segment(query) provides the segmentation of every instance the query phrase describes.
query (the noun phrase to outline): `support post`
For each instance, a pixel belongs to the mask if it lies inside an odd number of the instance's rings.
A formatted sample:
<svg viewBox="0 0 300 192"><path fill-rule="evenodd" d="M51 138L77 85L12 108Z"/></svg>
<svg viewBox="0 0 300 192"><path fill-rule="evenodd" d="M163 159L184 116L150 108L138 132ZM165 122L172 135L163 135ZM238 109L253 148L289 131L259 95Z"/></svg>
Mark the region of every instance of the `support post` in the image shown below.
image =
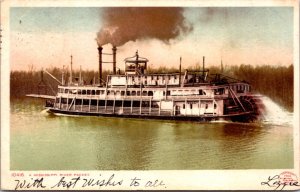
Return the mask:
<svg viewBox="0 0 300 192"><path fill-rule="evenodd" d="M199 97L198 109L199 107L199 117L201 113L201 101Z"/></svg>
<svg viewBox="0 0 300 192"><path fill-rule="evenodd" d="M149 100L149 116L151 113L151 104L152 106L151 97Z"/></svg>
<svg viewBox="0 0 300 192"><path fill-rule="evenodd" d="M113 115L115 112L115 97L114 95L113 108Z"/></svg>
<svg viewBox="0 0 300 192"><path fill-rule="evenodd" d="M142 108L142 99L140 97L140 114L141 116Z"/></svg>
<svg viewBox="0 0 300 192"><path fill-rule="evenodd" d="M160 98L159 111L159 115L161 115L161 100Z"/></svg>
<svg viewBox="0 0 300 192"><path fill-rule="evenodd" d="M133 100L131 98L131 115L133 111Z"/></svg>
<svg viewBox="0 0 300 192"><path fill-rule="evenodd" d="M185 99L185 115L186 117L187 109L187 99Z"/></svg>
<svg viewBox="0 0 300 192"><path fill-rule="evenodd" d="M124 114L124 97L122 100L122 106L121 111L122 109L122 114Z"/></svg>

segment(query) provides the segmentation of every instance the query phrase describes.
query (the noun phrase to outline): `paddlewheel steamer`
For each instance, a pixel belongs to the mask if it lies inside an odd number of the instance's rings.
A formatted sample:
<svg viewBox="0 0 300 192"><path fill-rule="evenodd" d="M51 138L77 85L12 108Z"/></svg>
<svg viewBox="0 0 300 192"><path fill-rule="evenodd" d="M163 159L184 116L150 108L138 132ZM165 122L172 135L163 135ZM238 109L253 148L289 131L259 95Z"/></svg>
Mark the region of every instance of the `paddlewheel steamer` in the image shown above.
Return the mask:
<svg viewBox="0 0 300 192"><path fill-rule="evenodd" d="M203 121L222 120L240 121L244 122L253 121L259 117L259 109L260 101L259 97L251 94L251 87L248 83L227 77L220 74L209 75L209 70L205 68L203 56L203 66L202 70L196 71L181 71L181 57L180 59L179 72L175 73L161 74L153 74L147 73L147 59L139 56L138 52L132 57L125 59L125 69L123 75L116 71L116 47L112 48L113 66L113 72L103 80L102 75L102 64L107 62L102 62L102 55L108 53L102 53L102 47L98 47L99 55L99 84L94 82L90 85L85 85L80 77L73 80L71 71L71 81L58 86L58 92L52 102L47 101L48 112L58 115L102 116L131 117L133 118L185 120Z"/></svg>

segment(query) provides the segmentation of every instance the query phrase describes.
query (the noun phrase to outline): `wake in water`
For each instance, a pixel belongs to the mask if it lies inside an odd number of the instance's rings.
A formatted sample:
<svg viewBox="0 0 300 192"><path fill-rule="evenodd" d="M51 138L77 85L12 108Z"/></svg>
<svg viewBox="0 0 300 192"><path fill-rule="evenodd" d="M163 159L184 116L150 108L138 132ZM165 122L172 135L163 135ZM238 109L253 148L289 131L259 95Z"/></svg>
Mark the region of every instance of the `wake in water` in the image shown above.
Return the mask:
<svg viewBox="0 0 300 192"><path fill-rule="evenodd" d="M263 122L269 124L281 125L286 124L292 125L293 123L293 113L291 112L289 112L282 107L277 104L269 98L265 96L264 96L261 98L265 108L262 112L263 118Z"/></svg>

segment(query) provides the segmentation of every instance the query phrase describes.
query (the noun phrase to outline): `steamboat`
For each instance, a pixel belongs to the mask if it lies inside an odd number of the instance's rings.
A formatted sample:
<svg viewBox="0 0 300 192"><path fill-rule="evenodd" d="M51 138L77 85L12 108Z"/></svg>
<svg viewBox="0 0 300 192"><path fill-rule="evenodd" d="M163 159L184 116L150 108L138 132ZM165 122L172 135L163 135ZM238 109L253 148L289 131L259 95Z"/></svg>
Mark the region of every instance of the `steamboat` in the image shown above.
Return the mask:
<svg viewBox="0 0 300 192"><path fill-rule="evenodd" d="M51 99L51 101L47 100L46 105L47 111L52 114L59 115L100 116L110 116L132 118L158 119L179 120L204 121L213 121L224 120L246 122L257 120L260 116L260 107L261 103L260 96L251 94L251 87L249 83L228 77L221 74L209 75L209 70L205 68L205 59L203 56L203 66L201 70L195 71L181 70L181 58L178 72L174 73L165 73L159 74L147 73L147 69L148 59L141 57L137 51L134 56L125 59L125 66L124 73L120 74L120 70L116 71L116 47L112 47L112 62L106 62L102 61L102 55L107 54L102 52L103 48L99 45L98 49L99 57L99 83L92 82L89 86L82 82L81 75L73 80L72 75L72 58L71 65L70 81L66 84L63 78L61 83L58 87L58 93L54 96L38 96ZM102 77L102 67L103 63L112 63L113 68L112 74L107 75L105 81Z"/></svg>

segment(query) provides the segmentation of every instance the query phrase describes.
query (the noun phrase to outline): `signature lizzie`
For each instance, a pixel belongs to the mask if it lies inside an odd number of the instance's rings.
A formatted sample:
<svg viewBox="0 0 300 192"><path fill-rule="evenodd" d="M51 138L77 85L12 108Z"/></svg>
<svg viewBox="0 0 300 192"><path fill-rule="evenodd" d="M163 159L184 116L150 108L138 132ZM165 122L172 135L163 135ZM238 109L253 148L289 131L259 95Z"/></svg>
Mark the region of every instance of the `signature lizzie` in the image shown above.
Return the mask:
<svg viewBox="0 0 300 192"><path fill-rule="evenodd" d="M288 186L293 187L300 186L300 184L297 179L297 176L294 174L290 172L284 172L279 175L272 176L274 177L269 176L267 181L261 182L261 185L266 185L266 186L274 188L276 190L282 190L286 187Z"/></svg>

